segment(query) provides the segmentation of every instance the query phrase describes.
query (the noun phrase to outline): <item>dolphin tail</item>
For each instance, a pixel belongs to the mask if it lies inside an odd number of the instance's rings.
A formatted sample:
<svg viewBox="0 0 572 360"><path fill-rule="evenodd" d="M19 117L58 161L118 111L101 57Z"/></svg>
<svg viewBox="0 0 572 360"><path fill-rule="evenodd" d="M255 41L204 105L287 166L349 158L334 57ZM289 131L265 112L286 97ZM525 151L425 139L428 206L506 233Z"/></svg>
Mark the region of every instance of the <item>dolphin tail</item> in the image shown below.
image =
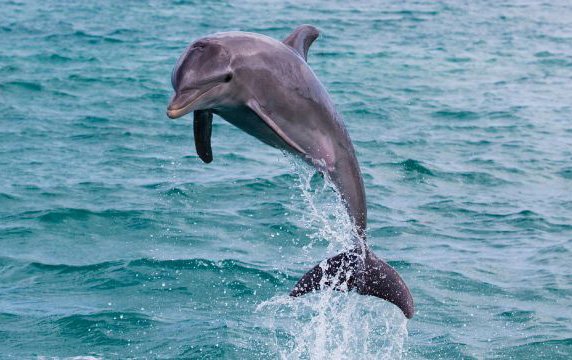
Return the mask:
<svg viewBox="0 0 572 360"><path fill-rule="evenodd" d="M366 248L364 257L358 250L352 250L341 253L318 264L301 278L291 292L290 296L296 297L325 288L333 288L340 291L356 290L360 295L372 295L388 301L399 307L408 319L412 318L414 313L414 304L410 291L399 275L393 268L373 254L370 250Z"/></svg>

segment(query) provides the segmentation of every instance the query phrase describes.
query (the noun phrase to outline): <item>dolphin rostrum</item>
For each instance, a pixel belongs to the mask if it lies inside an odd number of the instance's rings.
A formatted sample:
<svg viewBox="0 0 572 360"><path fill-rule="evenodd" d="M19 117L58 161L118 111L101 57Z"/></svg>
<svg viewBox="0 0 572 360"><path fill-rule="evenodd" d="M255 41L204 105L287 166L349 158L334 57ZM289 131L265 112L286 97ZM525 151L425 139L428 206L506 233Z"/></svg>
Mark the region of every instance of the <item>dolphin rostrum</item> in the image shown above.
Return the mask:
<svg viewBox="0 0 572 360"><path fill-rule="evenodd" d="M359 294L375 296L389 301L398 306L408 319L414 315L413 299L408 288L395 270L375 255L368 247L366 241L366 229L367 217L364 185L353 146L341 117L336 111L330 96L306 62L309 47L320 33L314 26L304 25L299 27L282 42L260 34L241 32L223 32L202 38L192 43L180 57L173 70L171 80L175 93L166 111L170 118L177 118L194 111L194 136L197 153L205 163L212 162L211 135L213 114L217 114L232 124L267 144L300 157L330 179L342 199L355 228L353 249L337 255L317 265L300 279L290 294L295 297L326 287L332 287L337 290L356 290Z"/></svg>

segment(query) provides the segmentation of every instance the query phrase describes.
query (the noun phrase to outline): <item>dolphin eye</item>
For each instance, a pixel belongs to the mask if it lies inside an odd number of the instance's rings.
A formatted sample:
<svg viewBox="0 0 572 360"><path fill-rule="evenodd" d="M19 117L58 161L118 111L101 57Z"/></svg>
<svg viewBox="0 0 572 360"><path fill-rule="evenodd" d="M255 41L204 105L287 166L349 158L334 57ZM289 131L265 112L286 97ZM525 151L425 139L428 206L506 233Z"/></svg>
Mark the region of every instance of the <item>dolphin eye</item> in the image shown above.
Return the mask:
<svg viewBox="0 0 572 360"><path fill-rule="evenodd" d="M231 81L233 77L232 73L229 73L229 75L228 73L224 79L224 83L225 82L227 83Z"/></svg>

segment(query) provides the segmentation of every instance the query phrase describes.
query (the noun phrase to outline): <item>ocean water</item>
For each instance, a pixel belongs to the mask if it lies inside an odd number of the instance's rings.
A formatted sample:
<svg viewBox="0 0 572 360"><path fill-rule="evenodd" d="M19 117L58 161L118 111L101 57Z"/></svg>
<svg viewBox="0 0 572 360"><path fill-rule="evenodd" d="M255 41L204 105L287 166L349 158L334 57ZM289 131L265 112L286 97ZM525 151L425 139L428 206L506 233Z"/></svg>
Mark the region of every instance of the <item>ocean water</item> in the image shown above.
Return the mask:
<svg viewBox="0 0 572 360"><path fill-rule="evenodd" d="M0 0L0 359L106 358L287 359L572 359L572 8L568 1L406 1L73 1L34 1ZM258 32L281 39L302 22L317 26L322 34L309 51L309 63L330 92L354 142L363 173L368 200L369 242L374 251L397 269L412 290L418 311L408 322L394 306L374 298L326 291L293 300L286 295L306 270L347 245L348 221L336 196L318 174L215 117L213 132L213 164L203 164L194 152L191 118L169 120L164 113L171 93L170 74L177 58L191 40L218 31L238 30Z"/></svg>

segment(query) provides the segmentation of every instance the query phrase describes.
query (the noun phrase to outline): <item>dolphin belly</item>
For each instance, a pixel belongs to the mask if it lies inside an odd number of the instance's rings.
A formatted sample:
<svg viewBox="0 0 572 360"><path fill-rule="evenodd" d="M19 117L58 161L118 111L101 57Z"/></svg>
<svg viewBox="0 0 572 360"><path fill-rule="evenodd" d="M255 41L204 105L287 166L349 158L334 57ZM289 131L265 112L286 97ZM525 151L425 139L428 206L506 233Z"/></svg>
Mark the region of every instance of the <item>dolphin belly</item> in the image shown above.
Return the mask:
<svg viewBox="0 0 572 360"><path fill-rule="evenodd" d="M261 120L259 116L247 107L237 109L235 108L229 111L221 110L215 110L214 113L220 116L225 120L248 134L256 138L264 143L280 150L286 151L295 155L299 155L297 151L290 146L275 132Z"/></svg>

